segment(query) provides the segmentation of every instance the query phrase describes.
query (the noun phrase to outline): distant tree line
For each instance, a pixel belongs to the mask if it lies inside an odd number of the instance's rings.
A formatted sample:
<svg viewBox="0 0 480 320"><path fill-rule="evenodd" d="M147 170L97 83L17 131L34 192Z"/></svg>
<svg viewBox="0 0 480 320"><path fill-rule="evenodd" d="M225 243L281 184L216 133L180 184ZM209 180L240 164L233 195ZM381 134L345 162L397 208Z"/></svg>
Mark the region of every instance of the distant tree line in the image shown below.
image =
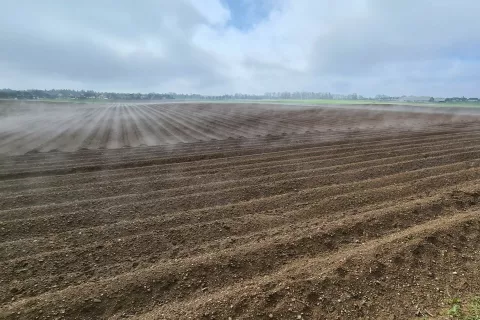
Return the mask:
<svg viewBox="0 0 480 320"><path fill-rule="evenodd" d="M125 93L103 92L98 92L91 90L75 90L63 89L41 90L36 89L24 90L0 89L0 99L73 99L77 100L96 99L127 100L150 100L171 99L175 98L170 94L166 94L150 93L146 94L136 93Z"/></svg>
<svg viewBox="0 0 480 320"><path fill-rule="evenodd" d="M99 92L91 90L75 90L63 89L41 90L36 89L22 90L0 89L0 99L59 99L63 100L67 99L78 100L96 99L111 100L162 100L166 99L173 100L289 100L312 100L316 99L339 100L366 100L389 101L394 101L404 98L380 94L371 99L355 93L349 94L333 94L329 92L310 92L306 91L286 92L268 92L261 95L237 93L233 94L217 95L183 94L173 93L129 93ZM479 98L451 97L453 98L440 99L444 102L478 102ZM432 98L426 100L431 102L439 100Z"/></svg>
<svg viewBox="0 0 480 320"><path fill-rule="evenodd" d="M41 90L36 89L24 90L0 89L0 99L76 99L80 100L87 99L126 100L156 100L167 99L190 100L238 100L242 99L249 100L274 99L293 99L298 100L321 99L345 99L349 100L368 99L355 93L346 95L333 94L328 92L268 92L262 95L237 93L233 94L215 95L185 94L171 93L127 93L99 92L91 90L75 90L63 89Z"/></svg>
<svg viewBox="0 0 480 320"><path fill-rule="evenodd" d="M445 102L476 102L480 101L480 99L479 98L475 98L457 97L453 97L451 98L447 98L446 97Z"/></svg>

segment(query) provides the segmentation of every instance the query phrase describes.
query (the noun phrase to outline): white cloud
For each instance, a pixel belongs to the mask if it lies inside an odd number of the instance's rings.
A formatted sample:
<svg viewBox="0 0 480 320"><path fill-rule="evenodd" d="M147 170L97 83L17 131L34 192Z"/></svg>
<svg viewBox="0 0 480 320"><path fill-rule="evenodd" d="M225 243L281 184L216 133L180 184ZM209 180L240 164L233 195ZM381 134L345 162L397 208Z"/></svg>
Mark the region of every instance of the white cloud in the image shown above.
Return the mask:
<svg viewBox="0 0 480 320"><path fill-rule="evenodd" d="M395 1L373 0L270 0L246 1L250 7L267 3L269 14L246 30L239 30L229 24L232 14L221 0L148 0L134 3L129 1L87 0L82 2L11 0L1 6L10 13L0 20L0 73L11 75L0 79L0 87L22 87L22 83L37 87L76 85L83 88L129 91L182 91L208 93L243 92L262 93L266 91L302 90L342 92L356 92L369 95L380 93L394 94L455 95L480 96L476 85L480 79L480 22L477 18L480 6L477 0L413 0Z"/></svg>

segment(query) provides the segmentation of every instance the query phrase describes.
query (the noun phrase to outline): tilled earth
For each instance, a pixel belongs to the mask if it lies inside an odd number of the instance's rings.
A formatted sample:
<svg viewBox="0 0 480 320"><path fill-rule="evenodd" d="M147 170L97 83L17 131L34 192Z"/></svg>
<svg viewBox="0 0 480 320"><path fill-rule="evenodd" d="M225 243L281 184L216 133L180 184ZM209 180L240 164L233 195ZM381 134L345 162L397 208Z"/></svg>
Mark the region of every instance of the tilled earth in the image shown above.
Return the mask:
<svg viewBox="0 0 480 320"><path fill-rule="evenodd" d="M160 109L171 117L181 117L199 132L205 132L206 114L228 115L239 124L235 130L245 132L236 136L226 132L226 125L210 123L209 132L216 140L163 143L161 132L154 130L154 120L149 120L156 135L155 146L123 149L40 152L14 155L27 148L9 146L8 142L29 141L28 136L18 140L0 135L0 147L15 151L0 158L0 319L408 319L444 315L447 299L479 294L480 287L480 121L474 116L326 109L304 110L244 111L244 124L229 111L233 106L208 105L169 108L162 105ZM112 141L126 136L112 126L99 130ZM153 111L156 106L132 106L139 115ZM68 146L69 135L58 135L62 146ZM256 134L247 135L254 126Z"/></svg>

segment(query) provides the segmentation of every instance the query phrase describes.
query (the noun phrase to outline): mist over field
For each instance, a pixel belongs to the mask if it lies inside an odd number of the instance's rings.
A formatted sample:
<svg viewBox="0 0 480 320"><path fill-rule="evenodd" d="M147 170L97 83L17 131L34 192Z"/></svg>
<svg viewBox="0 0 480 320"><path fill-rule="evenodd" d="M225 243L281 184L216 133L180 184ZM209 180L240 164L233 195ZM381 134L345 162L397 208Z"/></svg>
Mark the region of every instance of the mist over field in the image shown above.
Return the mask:
<svg viewBox="0 0 480 320"><path fill-rule="evenodd" d="M391 130L392 135L397 130L422 130L426 127L446 123L463 122L480 116L477 109L456 109L391 105L348 105L318 106L258 103L223 104L190 102L186 103L122 102L114 102L99 104L50 103L18 100L20 101L3 101L1 106L2 114L0 118L0 154L10 155L40 152L75 151L93 149L111 149L161 146L222 140L242 140L243 145L249 144L248 139L255 139L261 137L281 137L291 134L317 133L317 140L322 141L329 140L329 133L350 135L359 130ZM274 139L267 140L266 144L275 143Z"/></svg>

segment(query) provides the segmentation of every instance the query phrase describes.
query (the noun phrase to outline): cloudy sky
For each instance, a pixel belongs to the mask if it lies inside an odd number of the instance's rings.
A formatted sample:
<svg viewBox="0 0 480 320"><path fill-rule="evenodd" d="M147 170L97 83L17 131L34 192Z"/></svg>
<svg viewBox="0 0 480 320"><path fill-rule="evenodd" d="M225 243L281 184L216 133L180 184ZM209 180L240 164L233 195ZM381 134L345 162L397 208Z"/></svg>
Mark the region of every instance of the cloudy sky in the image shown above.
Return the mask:
<svg viewBox="0 0 480 320"><path fill-rule="evenodd" d="M2 15L0 22L0 86L17 89L36 88L58 88L87 89L129 92L175 92L217 94L241 92L258 93L273 91L313 91L343 93L406 95L451 96L455 95L480 96L480 1L476 0L168 0L91 0L75 1L53 0L0 0Z"/></svg>

